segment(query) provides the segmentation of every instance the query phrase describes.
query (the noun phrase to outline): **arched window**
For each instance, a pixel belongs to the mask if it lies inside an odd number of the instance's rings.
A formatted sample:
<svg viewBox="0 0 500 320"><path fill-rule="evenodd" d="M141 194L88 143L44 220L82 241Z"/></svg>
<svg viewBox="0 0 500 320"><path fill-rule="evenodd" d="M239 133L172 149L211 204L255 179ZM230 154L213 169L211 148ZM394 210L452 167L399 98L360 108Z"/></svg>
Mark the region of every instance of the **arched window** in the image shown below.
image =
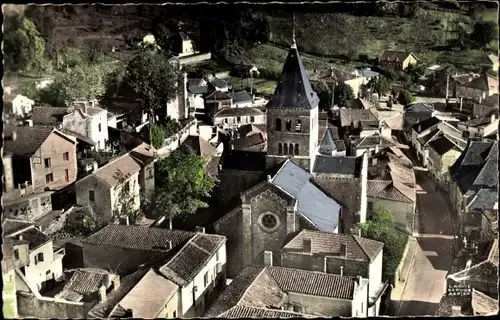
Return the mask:
<svg viewBox="0 0 500 320"><path fill-rule="evenodd" d="M293 145L291 142L289 145L289 154L291 155L295 154L293 152Z"/></svg>
<svg viewBox="0 0 500 320"><path fill-rule="evenodd" d="M301 120L297 120L296 123L296 129L295 127L296 132L301 132Z"/></svg>
<svg viewBox="0 0 500 320"><path fill-rule="evenodd" d="M283 154L282 143L278 143L278 154L281 155Z"/></svg>
<svg viewBox="0 0 500 320"><path fill-rule="evenodd" d="M297 143L296 142L294 150L296 156L297 155L299 154L299 144Z"/></svg>
<svg viewBox="0 0 500 320"><path fill-rule="evenodd" d="M281 119L277 118L276 121L276 131L280 131L282 130L282 126Z"/></svg>
<svg viewBox="0 0 500 320"><path fill-rule="evenodd" d="M292 125L292 124L291 120L287 120L286 123L286 130L291 131Z"/></svg>
<svg viewBox="0 0 500 320"><path fill-rule="evenodd" d="M284 146L284 155L288 155L288 144L285 143Z"/></svg>

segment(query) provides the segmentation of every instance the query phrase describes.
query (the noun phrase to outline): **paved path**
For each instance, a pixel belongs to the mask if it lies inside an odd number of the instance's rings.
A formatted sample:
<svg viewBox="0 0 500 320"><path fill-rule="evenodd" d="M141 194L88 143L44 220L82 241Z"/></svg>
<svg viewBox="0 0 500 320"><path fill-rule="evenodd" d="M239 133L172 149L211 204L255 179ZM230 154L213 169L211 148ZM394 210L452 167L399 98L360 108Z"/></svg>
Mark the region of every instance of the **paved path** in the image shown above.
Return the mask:
<svg viewBox="0 0 500 320"><path fill-rule="evenodd" d="M417 206L419 213L420 235L413 265L403 291L397 315L404 316L433 315L441 298L445 292L445 277L451 265L454 255L454 232L447 204L441 193L436 190L436 185L426 172L417 170Z"/></svg>

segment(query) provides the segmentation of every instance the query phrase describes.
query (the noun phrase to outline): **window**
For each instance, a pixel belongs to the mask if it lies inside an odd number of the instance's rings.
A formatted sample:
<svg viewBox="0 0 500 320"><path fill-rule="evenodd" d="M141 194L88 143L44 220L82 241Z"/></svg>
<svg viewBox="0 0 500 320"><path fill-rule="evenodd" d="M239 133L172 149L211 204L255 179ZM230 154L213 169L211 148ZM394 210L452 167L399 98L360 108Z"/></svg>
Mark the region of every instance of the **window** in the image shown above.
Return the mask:
<svg viewBox="0 0 500 320"><path fill-rule="evenodd" d="M289 145L289 154L292 155L293 155L293 145L291 142Z"/></svg>
<svg viewBox="0 0 500 320"><path fill-rule="evenodd" d="M175 318L176 318L176 311L173 311L172 317Z"/></svg>
<svg viewBox="0 0 500 320"><path fill-rule="evenodd" d="M228 124L226 123L228 123L228 119L226 118L224 118L224 123Z"/></svg>
<svg viewBox="0 0 500 320"><path fill-rule="evenodd" d="M297 143L296 142L294 150L296 156L297 155L299 154L299 144Z"/></svg>
<svg viewBox="0 0 500 320"><path fill-rule="evenodd" d="M281 155L283 154L282 145L282 143L278 143L278 154Z"/></svg>
<svg viewBox="0 0 500 320"><path fill-rule="evenodd" d="M241 122L241 118L239 115L237 118L237 123L240 123Z"/></svg>
<svg viewBox="0 0 500 320"><path fill-rule="evenodd" d="M65 161L69 161L69 152L64 152L63 155L63 160Z"/></svg>
<svg viewBox="0 0 500 320"><path fill-rule="evenodd" d="M95 192L93 190L89 190L89 201L90 201L94 202L95 200Z"/></svg>
<svg viewBox="0 0 500 320"><path fill-rule="evenodd" d="M69 170L67 169L65 169L65 181L68 182L69 182Z"/></svg>
<svg viewBox="0 0 500 320"><path fill-rule="evenodd" d="M38 262L43 262L44 260L44 258L43 253L38 253L36 257L35 255L35 264L40 263Z"/></svg>
<svg viewBox="0 0 500 320"><path fill-rule="evenodd" d="M50 168L51 166L51 162L50 158L45 158L44 160L45 168Z"/></svg>
<svg viewBox="0 0 500 320"><path fill-rule="evenodd" d="M19 260L20 256L19 258L19 253L18 249L15 249L14 252L14 257L16 261Z"/></svg>
<svg viewBox="0 0 500 320"><path fill-rule="evenodd" d="M296 132L301 132L301 120L297 120L296 123L296 129L295 127Z"/></svg>
<svg viewBox="0 0 500 320"><path fill-rule="evenodd" d="M148 170L148 179L150 179L154 177L153 174L153 170L154 169L150 168Z"/></svg>
<svg viewBox="0 0 500 320"><path fill-rule="evenodd" d="M98 131L101 132L101 123L99 123L98 126Z"/></svg>
<svg viewBox="0 0 500 320"><path fill-rule="evenodd" d="M282 130L282 126L281 119L277 118L279 119L276 119L276 131L280 131Z"/></svg>
<svg viewBox="0 0 500 320"><path fill-rule="evenodd" d="M260 223L262 227L268 231L273 231L278 225L278 219L276 215L270 213L266 213L264 214L263 214L260 220Z"/></svg>
<svg viewBox="0 0 500 320"><path fill-rule="evenodd" d="M291 131L292 125L292 124L291 120L287 120L286 123L286 130Z"/></svg>
<svg viewBox="0 0 500 320"><path fill-rule="evenodd" d="M49 270L48 270L46 271L46 275L48 275L52 272Z"/></svg>
<svg viewBox="0 0 500 320"><path fill-rule="evenodd" d="M253 123L255 122L255 117L254 116L250 116L250 122Z"/></svg>
<svg viewBox="0 0 500 320"><path fill-rule="evenodd" d="M208 272L206 272L204 276L204 286L206 287L208 284Z"/></svg>
<svg viewBox="0 0 500 320"><path fill-rule="evenodd" d="M284 154L287 155L288 153L288 144L285 143L284 146Z"/></svg>
<svg viewBox="0 0 500 320"><path fill-rule="evenodd" d="M46 183L48 183L53 182L54 178L53 180L53 175L54 174L50 173L46 175Z"/></svg>

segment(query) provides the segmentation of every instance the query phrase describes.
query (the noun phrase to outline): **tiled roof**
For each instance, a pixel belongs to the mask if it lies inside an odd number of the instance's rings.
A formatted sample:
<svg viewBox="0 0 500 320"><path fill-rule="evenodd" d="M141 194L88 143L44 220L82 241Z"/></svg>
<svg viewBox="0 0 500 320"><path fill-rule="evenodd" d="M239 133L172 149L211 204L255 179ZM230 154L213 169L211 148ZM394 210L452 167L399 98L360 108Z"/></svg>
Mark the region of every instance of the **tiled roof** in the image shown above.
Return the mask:
<svg viewBox="0 0 500 320"><path fill-rule="evenodd" d="M401 51L385 50L382 54L380 58L380 61L393 61L402 62L409 57L412 53L413 52L405 51Z"/></svg>
<svg viewBox="0 0 500 320"><path fill-rule="evenodd" d="M299 294L349 300L353 298L356 279L337 275L311 271L278 267L250 267L243 270L225 290L211 307L205 315L205 317L218 316L235 306L254 307L260 308L277 309L283 306L286 301L286 295L291 292Z"/></svg>
<svg viewBox="0 0 500 320"><path fill-rule="evenodd" d="M253 100L251 95L245 90L241 91L235 92L230 93L231 98L232 96L233 102L233 103L250 102Z"/></svg>
<svg viewBox="0 0 500 320"><path fill-rule="evenodd" d="M194 94L204 94L209 92L209 87L207 86L189 86L188 88L188 92Z"/></svg>
<svg viewBox="0 0 500 320"><path fill-rule="evenodd" d="M96 142L95 142L91 139L90 138L75 132L64 128L60 130L60 131L66 135L71 136L80 141L82 141L92 146L96 145Z"/></svg>
<svg viewBox="0 0 500 320"><path fill-rule="evenodd" d="M53 131L53 127L31 126L16 126L8 125L4 127L4 151L10 152L15 155L23 157L31 157L41 146ZM17 133L14 141L11 137L13 132Z"/></svg>
<svg viewBox="0 0 500 320"><path fill-rule="evenodd" d="M383 249L384 244L380 242L363 238L349 234L337 234L317 231L303 230L282 248L282 252L294 252L303 253L304 251L303 244L306 239L311 240L311 254L334 255L339 253L341 249L341 244L345 244L347 252L344 256L339 256L339 258L345 258L346 260L367 261L373 261Z"/></svg>
<svg viewBox="0 0 500 320"><path fill-rule="evenodd" d="M362 121L376 121L378 120L377 116L373 113L372 109L368 110L362 109L340 109L340 118L342 127L347 127L352 125L353 123L356 124Z"/></svg>
<svg viewBox="0 0 500 320"><path fill-rule="evenodd" d="M195 235L195 233L186 231L155 228L149 228L136 226L116 225L108 225L83 240L84 243L89 243L97 245L105 246L120 247L132 249L141 250L165 252L169 251L169 241L172 241L172 249L183 243Z"/></svg>
<svg viewBox="0 0 500 320"><path fill-rule="evenodd" d="M351 109L363 109L367 110L374 107L372 103L371 102L361 98L357 98L352 100L347 101L348 108Z"/></svg>
<svg viewBox="0 0 500 320"><path fill-rule="evenodd" d="M142 278L125 296L119 303L118 305L125 310L129 309L133 310L133 314L134 318L154 318L158 316L165 306L165 305L177 291L180 288L173 282L156 273L152 268Z"/></svg>
<svg viewBox="0 0 500 320"><path fill-rule="evenodd" d="M475 265L473 260L470 269L465 268L458 272L448 275L448 277L456 281L467 281L492 283L497 284L498 282L498 268L499 264L498 247L498 239L495 239L492 244L488 253L485 260L480 262Z"/></svg>
<svg viewBox="0 0 500 320"><path fill-rule="evenodd" d="M224 108L219 111L215 114L215 117L226 117L245 116L256 116L266 114L257 108L249 107L245 107L243 108Z"/></svg>
<svg viewBox="0 0 500 320"><path fill-rule="evenodd" d="M193 136L195 135L189 135L184 141L181 145L188 148L192 151L197 155L202 157L209 158L217 154L217 151L215 147L214 147L207 141L200 136L199 135Z"/></svg>
<svg viewBox="0 0 500 320"><path fill-rule="evenodd" d="M323 190L331 197L341 204L344 210L346 210L353 214L360 210L361 201L360 197L361 193L361 181L359 178L345 179L327 179L319 177L314 177L314 183L320 187Z"/></svg>
<svg viewBox="0 0 500 320"><path fill-rule="evenodd" d="M416 104L412 104L404 108L404 112L408 112L427 113L431 113L435 111L435 109L433 105L432 104L422 103L414 103Z"/></svg>
<svg viewBox="0 0 500 320"><path fill-rule="evenodd" d="M238 150L247 151L253 151L262 152L267 150L267 141L263 133L255 133L250 135L244 136L239 136L241 137L234 140L234 149Z"/></svg>
<svg viewBox="0 0 500 320"><path fill-rule="evenodd" d="M82 268L69 271L70 277L65 285L63 291L76 293L82 296L90 295L97 292L101 286L105 286L108 289L111 285L111 277L114 276L109 272L103 269L87 268ZM116 277L118 275L114 275Z"/></svg>
<svg viewBox="0 0 500 320"><path fill-rule="evenodd" d="M338 156L316 155L313 171L315 173L345 174L354 176L356 174L358 167L358 160L356 157L346 156Z"/></svg>
<svg viewBox="0 0 500 320"><path fill-rule="evenodd" d="M103 181L111 187L119 185L122 181L122 180L127 178L134 174L138 173L142 168L141 163L128 153L112 160L104 166L95 171L91 175L96 177Z"/></svg>
<svg viewBox="0 0 500 320"><path fill-rule="evenodd" d="M251 152L236 150L230 150L227 154L222 157L222 163L223 169L235 170L254 171L264 171L266 166L266 154L262 152Z"/></svg>
<svg viewBox="0 0 500 320"><path fill-rule="evenodd" d="M10 234L20 230L23 229L30 227L34 225L32 222L20 220L10 219L6 218L3 222L2 220L2 227L4 236L8 236Z"/></svg>
<svg viewBox="0 0 500 320"><path fill-rule="evenodd" d="M372 147L377 146L384 148L395 147L404 148L408 148L408 146L396 142L394 138L388 138L377 133L369 136L364 137L354 136L351 137L353 146L360 149Z"/></svg>
<svg viewBox="0 0 500 320"><path fill-rule="evenodd" d="M241 137L242 136L253 135L253 134L258 133L264 133L264 135L267 131L267 125L265 124L246 124L241 126L237 129L237 130Z"/></svg>
<svg viewBox="0 0 500 320"><path fill-rule="evenodd" d="M187 81L188 87L197 86L202 86L204 79L200 78L188 78Z"/></svg>
<svg viewBox="0 0 500 320"><path fill-rule="evenodd" d="M441 156L445 154L452 149L461 150L445 135L441 137L433 140L429 142L429 147L433 149L435 151Z"/></svg>
<svg viewBox="0 0 500 320"><path fill-rule="evenodd" d="M372 198L376 198L390 200L394 201L403 202L413 203L415 197L409 198L409 191L407 195L399 190L406 187L402 184L398 184L398 188L394 185L398 183L395 183L390 181L372 180L368 180L367 185L367 196Z"/></svg>
<svg viewBox="0 0 500 320"><path fill-rule="evenodd" d="M431 131L427 134L417 139L417 140L422 146L426 146L428 142L437 137L440 135L441 135L441 131L437 128L433 128L435 129L431 129Z"/></svg>
<svg viewBox="0 0 500 320"><path fill-rule="evenodd" d="M46 235L38 229L34 227L31 228L26 230L14 236L13 238L18 239L20 235L21 236L23 241L27 242L29 246L29 250L32 251L51 241L51 239Z"/></svg>
<svg viewBox="0 0 500 320"><path fill-rule="evenodd" d="M472 119L463 123L465 126L472 127L476 127L486 126L492 123L491 119L492 118L488 116L484 116L484 117Z"/></svg>
<svg viewBox="0 0 500 320"><path fill-rule="evenodd" d="M339 223L340 206L336 201L329 197L311 182L312 178L311 174L288 159L279 170L277 174L273 177L271 182L294 197L298 201L297 211L319 229L323 231L333 232L337 227Z"/></svg>
<svg viewBox="0 0 500 320"><path fill-rule="evenodd" d="M155 148L150 145L146 143L143 142L137 146L127 153L143 167L152 162L156 157L156 152Z"/></svg>
<svg viewBox="0 0 500 320"><path fill-rule="evenodd" d="M401 113L397 115L396 116L389 119L384 120L388 127L393 130L402 130L403 128L403 114Z"/></svg>
<svg viewBox="0 0 500 320"><path fill-rule="evenodd" d="M473 312L471 304L471 296L456 296L448 294L445 294L442 298L439 303L436 311L434 315L444 317L450 317L452 314L452 307L457 306L461 307L461 315L468 316L472 316Z"/></svg>
<svg viewBox="0 0 500 320"><path fill-rule="evenodd" d="M426 130L435 126L442 121L436 117L432 117L417 123L412 126L412 129L415 130L417 134L419 134Z"/></svg>
<svg viewBox="0 0 500 320"><path fill-rule="evenodd" d="M457 254L452 264L448 273L448 276L461 272L465 269L468 261L471 260L471 266L477 265L487 260L489 256L492 251L492 247L495 243L493 241L485 242L478 243L478 253L472 253L465 249L460 250Z"/></svg>
<svg viewBox="0 0 500 320"><path fill-rule="evenodd" d="M217 250L227 239L223 236L208 234L198 233L186 243L178 253L159 269L160 273L178 285L183 286L196 276L197 272L210 260Z"/></svg>
<svg viewBox="0 0 500 320"><path fill-rule="evenodd" d="M295 45L292 45L285 61L281 75L272 97L267 106L269 108L294 108L313 109L317 107L319 102L319 98L312 88L308 76L304 67L298 51Z"/></svg>
<svg viewBox="0 0 500 320"><path fill-rule="evenodd" d="M213 156L205 165L205 170L211 177L216 178L218 175L219 165L221 157L219 156Z"/></svg>
<svg viewBox="0 0 500 320"><path fill-rule="evenodd" d="M62 122L64 116L71 113L66 107L34 107L32 111L32 116L31 116L34 125L55 125Z"/></svg>
<svg viewBox="0 0 500 320"><path fill-rule="evenodd" d="M463 86L486 91L492 89L497 89L498 91L498 80L490 76L480 76L464 84L463 85Z"/></svg>
<svg viewBox="0 0 500 320"><path fill-rule="evenodd" d="M250 307L240 306L235 306L218 316L220 318L311 318L315 316L293 312L292 311L276 310L271 309Z"/></svg>
<svg viewBox="0 0 500 320"><path fill-rule="evenodd" d="M228 87L228 83L223 79L217 78L214 79L209 82L216 87L219 88L224 88Z"/></svg>
<svg viewBox="0 0 500 320"><path fill-rule="evenodd" d="M227 100L231 100L231 96L227 93L225 93L217 90L213 92L205 97L205 100L208 101L216 101Z"/></svg>
<svg viewBox="0 0 500 320"><path fill-rule="evenodd" d="M472 289L471 305L475 315L491 315L498 314L499 309L498 300L491 297L475 289Z"/></svg>

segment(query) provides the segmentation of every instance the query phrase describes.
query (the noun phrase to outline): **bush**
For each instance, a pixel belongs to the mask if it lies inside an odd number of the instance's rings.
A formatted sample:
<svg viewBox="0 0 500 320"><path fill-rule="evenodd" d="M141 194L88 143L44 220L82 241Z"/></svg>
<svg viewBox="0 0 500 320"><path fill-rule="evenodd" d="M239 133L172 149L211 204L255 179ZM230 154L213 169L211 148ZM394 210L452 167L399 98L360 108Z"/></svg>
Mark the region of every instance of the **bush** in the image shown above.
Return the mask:
<svg viewBox="0 0 500 320"><path fill-rule="evenodd" d="M154 124L150 126L149 132L149 136L151 144L155 149L159 149L163 147L164 146L165 138L165 130L162 126Z"/></svg>
<svg viewBox="0 0 500 320"><path fill-rule="evenodd" d="M100 224L95 213L91 207L86 206L80 210L72 213L68 214L65 224L62 231L69 233L73 236L88 236L95 232L100 228Z"/></svg>
<svg viewBox="0 0 500 320"><path fill-rule="evenodd" d="M401 92L398 97L398 102L403 105L406 106L414 102L415 99L413 95L407 90L404 90L406 91Z"/></svg>

